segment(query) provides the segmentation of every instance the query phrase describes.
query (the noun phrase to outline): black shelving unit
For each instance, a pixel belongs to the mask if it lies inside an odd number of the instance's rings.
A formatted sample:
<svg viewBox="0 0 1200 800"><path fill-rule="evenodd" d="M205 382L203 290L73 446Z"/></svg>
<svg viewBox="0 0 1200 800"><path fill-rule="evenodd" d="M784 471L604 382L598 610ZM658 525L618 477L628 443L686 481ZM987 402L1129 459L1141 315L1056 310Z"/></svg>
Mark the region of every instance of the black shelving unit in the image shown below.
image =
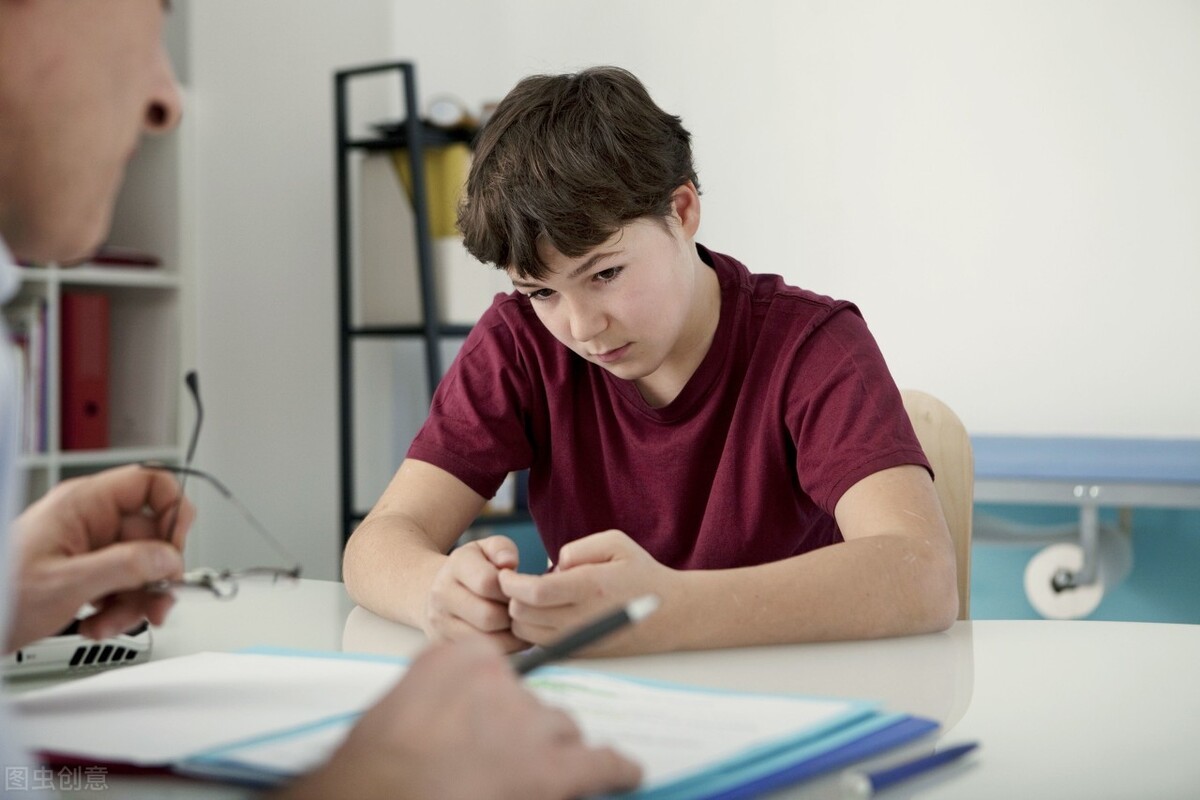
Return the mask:
<svg viewBox="0 0 1200 800"><path fill-rule="evenodd" d="M427 147L471 141L472 131L437 128L424 123L420 118L414 65L410 62L387 62L335 72L335 139L337 235L338 324L341 512L344 542L369 510L356 507L354 449L354 342L372 338L421 338L430 397L441 379L443 368L440 344L444 338L466 337L472 326L443 322L439 311L427 195L424 154ZM352 311L353 278L351 174L351 159L357 151L391 151L399 149L407 150L411 177L421 322L411 325L356 325ZM400 123L375 125L377 135L365 138L352 138L350 128L349 86L357 78L397 72L401 80L403 119ZM509 515L490 515L480 519L491 525L528 521L528 513L523 510L523 479L517 490L517 511Z"/></svg>

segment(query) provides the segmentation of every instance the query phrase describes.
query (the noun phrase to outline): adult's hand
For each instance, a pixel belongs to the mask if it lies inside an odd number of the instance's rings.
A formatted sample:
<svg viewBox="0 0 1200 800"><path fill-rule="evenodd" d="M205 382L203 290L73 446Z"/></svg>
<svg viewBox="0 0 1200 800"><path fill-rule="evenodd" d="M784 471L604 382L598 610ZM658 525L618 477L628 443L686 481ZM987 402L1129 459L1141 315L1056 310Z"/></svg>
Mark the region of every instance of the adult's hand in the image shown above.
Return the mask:
<svg viewBox="0 0 1200 800"><path fill-rule="evenodd" d="M584 745L578 727L564 711L545 706L520 684L508 662L486 637L472 637L461 642L435 644L413 662L403 679L364 715L327 764L282 792L281 800L333 797L474 800L556 800L634 788L641 780L641 767L611 749Z"/></svg>
<svg viewBox="0 0 1200 800"><path fill-rule="evenodd" d="M146 583L180 577L183 567L181 550L196 511L186 498L175 513L181 488L169 472L130 465L62 482L21 514L14 523L16 601L5 651L11 651L39 638L54 634L66 626L86 603L98 610L81 623L81 634L97 639L115 635L146 620L161 625L174 601L170 594L144 590Z"/></svg>

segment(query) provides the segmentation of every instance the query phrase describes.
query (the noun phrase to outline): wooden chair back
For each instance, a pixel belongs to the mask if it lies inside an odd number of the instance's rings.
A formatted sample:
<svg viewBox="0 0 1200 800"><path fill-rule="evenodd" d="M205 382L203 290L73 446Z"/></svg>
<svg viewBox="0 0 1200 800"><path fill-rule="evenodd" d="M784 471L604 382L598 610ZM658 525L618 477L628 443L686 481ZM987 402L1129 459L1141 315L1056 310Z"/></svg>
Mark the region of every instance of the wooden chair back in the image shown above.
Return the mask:
<svg viewBox="0 0 1200 800"><path fill-rule="evenodd" d="M972 446L965 427L956 414L943 402L927 393L917 390L906 389L901 392L904 404L917 436L934 471L934 484L956 549L960 620L969 619L971 550L974 476Z"/></svg>

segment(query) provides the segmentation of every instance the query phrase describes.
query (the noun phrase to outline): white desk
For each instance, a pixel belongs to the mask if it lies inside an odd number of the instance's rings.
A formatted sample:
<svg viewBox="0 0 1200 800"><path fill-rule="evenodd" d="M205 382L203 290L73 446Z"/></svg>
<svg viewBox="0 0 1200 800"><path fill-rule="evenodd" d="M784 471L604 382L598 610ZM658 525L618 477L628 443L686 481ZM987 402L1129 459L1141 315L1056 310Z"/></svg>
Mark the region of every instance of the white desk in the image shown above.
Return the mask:
<svg viewBox="0 0 1200 800"><path fill-rule="evenodd" d="M1200 626L1076 621L962 621L944 634L877 641L753 648L581 661L582 666L631 675L726 688L880 699L890 709L935 717L945 724L944 742L979 740L983 747L967 761L889 791L885 798L1110 798L1200 798ZM206 650L229 650L258 644L405 655L417 652L425 641L420 632L385 621L351 604L341 584L306 580L293 589L246 586L241 597L227 604L181 597L169 623L156 634L155 658ZM157 779L109 777L109 788L126 797L242 797L250 795L237 789ZM836 797L835 784L829 780L781 792L780 797Z"/></svg>

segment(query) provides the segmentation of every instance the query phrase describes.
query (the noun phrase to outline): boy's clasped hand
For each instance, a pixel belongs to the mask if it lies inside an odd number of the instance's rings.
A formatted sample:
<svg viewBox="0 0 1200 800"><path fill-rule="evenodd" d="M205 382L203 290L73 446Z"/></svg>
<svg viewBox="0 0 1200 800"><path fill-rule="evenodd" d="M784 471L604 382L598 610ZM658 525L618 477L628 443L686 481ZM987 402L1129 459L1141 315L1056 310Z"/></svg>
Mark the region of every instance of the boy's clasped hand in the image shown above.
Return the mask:
<svg viewBox="0 0 1200 800"><path fill-rule="evenodd" d="M562 547L556 566L542 574L518 573L518 548L512 540L500 534L471 542L453 550L432 584L423 627L432 640L453 640L482 633L509 653L535 645L546 645L588 621L637 596L653 592L669 604L678 573L660 563L622 531L610 530L586 536ZM614 654L632 646L643 653L655 637L653 619L589 648L588 655Z"/></svg>

